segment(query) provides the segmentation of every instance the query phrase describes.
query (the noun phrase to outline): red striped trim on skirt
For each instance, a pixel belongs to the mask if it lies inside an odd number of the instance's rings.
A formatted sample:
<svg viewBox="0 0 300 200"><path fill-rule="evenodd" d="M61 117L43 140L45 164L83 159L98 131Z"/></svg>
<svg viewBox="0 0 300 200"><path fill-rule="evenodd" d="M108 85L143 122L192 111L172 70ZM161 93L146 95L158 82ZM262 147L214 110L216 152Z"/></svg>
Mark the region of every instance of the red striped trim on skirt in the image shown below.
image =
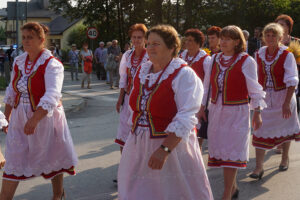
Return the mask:
<svg viewBox="0 0 300 200"><path fill-rule="evenodd" d="M57 175L66 172L64 173L68 173L70 175L74 175L76 174L74 166L70 167L72 168L66 169L62 169L58 171L54 171L48 174L41 174L42 177L46 179L51 179L55 177ZM22 181L32 178L37 177L33 175L34 176L27 177L23 175L24 176L16 176L12 174L6 174L4 171L3 174L3 178L5 179L18 181Z"/></svg>
<svg viewBox="0 0 300 200"><path fill-rule="evenodd" d="M209 157L208 162L208 166L211 167L221 167L238 168L246 168L247 164L247 161L240 161L224 160L218 159L211 157Z"/></svg>
<svg viewBox="0 0 300 200"><path fill-rule="evenodd" d="M119 144L120 146L124 146L125 144L126 143L121 140L117 139L115 139L115 143Z"/></svg>
<svg viewBox="0 0 300 200"><path fill-rule="evenodd" d="M297 134L290 135L288 136L284 136L277 138L278 137L272 138L268 138L256 137L254 134L252 140L252 145L257 148L269 150L267 149L271 149L285 142L287 142L293 140L300 141L300 133Z"/></svg>

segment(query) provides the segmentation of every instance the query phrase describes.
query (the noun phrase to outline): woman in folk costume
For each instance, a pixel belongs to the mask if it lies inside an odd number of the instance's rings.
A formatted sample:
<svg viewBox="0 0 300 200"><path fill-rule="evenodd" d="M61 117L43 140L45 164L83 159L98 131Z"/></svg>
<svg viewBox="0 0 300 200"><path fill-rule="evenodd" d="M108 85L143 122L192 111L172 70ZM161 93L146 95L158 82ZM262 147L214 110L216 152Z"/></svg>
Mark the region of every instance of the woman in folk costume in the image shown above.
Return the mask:
<svg viewBox="0 0 300 200"><path fill-rule="evenodd" d="M245 48L245 40L242 32L240 28L234 25L223 28L220 34L221 39L220 46L222 52L214 55L212 59L211 75L205 77L205 91L204 98L206 98L209 92L211 95L211 102L208 107L209 111L208 138L208 149L209 155L208 166L213 167L222 167L224 175L224 191L222 199L226 200L238 197L239 191L236 181L237 169L241 169L246 168L246 164L248 160L249 154L250 120L250 109L254 109L254 115L252 121L253 126L256 131L262 124L260 113L260 109L264 108L266 105L263 99L265 95L260 84L258 82L257 76L256 63L254 59L244 52ZM200 111L200 116L205 117L203 104ZM252 99L249 105L249 97Z"/></svg>
<svg viewBox="0 0 300 200"><path fill-rule="evenodd" d="M203 83L205 74L207 74L209 70L209 68L211 57L203 50L199 48L202 48L205 40L205 37L203 33L198 29L188 29L185 33L185 44L186 50L185 50L178 56L183 59L187 62L187 63L196 73ZM200 135L198 134L199 139L198 139L200 147L201 150L202 148L203 139L207 139L207 135L206 134Z"/></svg>
<svg viewBox="0 0 300 200"><path fill-rule="evenodd" d="M6 91L4 102L6 103L5 110L5 115L9 125L3 130L7 132L6 141L6 149L5 156L6 162L4 169L0 199L12 199L17 188L19 181L21 181L38 176L42 176L46 179L51 179L53 190L53 200L61 199L64 197L63 180L63 173L65 172L71 175L75 174L74 167L77 162L77 158L63 108L61 104L61 91L63 83L64 73L64 68L61 62L54 58L50 51L44 48L44 46L49 29L43 25L35 22L28 22L22 28L22 43L26 52L16 58L13 67L11 82Z"/></svg>
<svg viewBox="0 0 300 200"><path fill-rule="evenodd" d="M220 27L216 26L211 26L211 27L207 29L207 36L209 45L209 49L211 53L209 54L213 55L217 53L221 52L220 47L220 33L222 29Z"/></svg>
<svg viewBox="0 0 300 200"><path fill-rule="evenodd" d="M120 75L120 82L119 84L120 92L118 101L116 105L116 109L120 114L120 119L118 131L117 136L115 142L120 145L121 151L125 143L127 138L130 133L131 127L128 123L130 116L130 112L128 106L129 95L132 89L133 83L133 79L135 75L137 70L140 66L142 64L148 61L148 56L145 47L145 36L147 29L144 24L135 24L130 27L129 31L129 35L133 44L134 48L126 51L123 55L120 63L120 67L119 71Z"/></svg>
<svg viewBox="0 0 300 200"><path fill-rule="evenodd" d="M251 178L260 179L264 173L263 166L265 150L271 149L282 143L282 158L279 167L279 171L287 171L289 164L289 151L291 140L300 140L300 126L297 114L295 89L298 83L298 77L296 61L292 53L288 51L286 46L282 46L280 42L283 36L283 29L278 23L271 23L266 26L263 31L263 38L267 46L260 48L256 55L256 59L258 66L259 81L266 92L266 102L268 107L262 111L263 124L261 129L254 131L252 143L256 150L256 168L250 176Z"/></svg>
<svg viewBox="0 0 300 200"><path fill-rule="evenodd" d="M129 104L132 111L132 130L126 142L121 159L118 174L118 191L120 200L129 200L178 199L182 199L197 200L202 199L209 200L213 199L212 193L200 151L195 130L195 126L197 122L195 115L199 110L203 92L203 87L201 82L194 71L181 59L176 57L180 47L180 40L176 31L172 26L164 25L159 25L152 28L146 33L147 43L147 51L150 61L143 64L139 69L134 79L133 89L130 95Z"/></svg>
<svg viewBox="0 0 300 200"><path fill-rule="evenodd" d="M186 50L185 50L178 56L181 58L186 61L189 66L193 69L201 80L204 81L204 77L206 73L208 70L210 62L210 57L207 53L207 52L199 48L202 48L205 40L205 37L203 33L198 29L188 29L185 33L185 44Z"/></svg>

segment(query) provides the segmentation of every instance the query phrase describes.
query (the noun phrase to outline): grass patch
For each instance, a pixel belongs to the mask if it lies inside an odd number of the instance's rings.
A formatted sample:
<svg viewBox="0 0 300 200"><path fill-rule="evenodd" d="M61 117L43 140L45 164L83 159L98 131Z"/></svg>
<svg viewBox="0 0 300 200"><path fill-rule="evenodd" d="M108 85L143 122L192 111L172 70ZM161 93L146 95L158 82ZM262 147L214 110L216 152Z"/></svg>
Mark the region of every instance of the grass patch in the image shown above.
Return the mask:
<svg viewBox="0 0 300 200"><path fill-rule="evenodd" d="M6 82L5 77L0 77L0 90L5 90L7 86L6 87Z"/></svg>
<svg viewBox="0 0 300 200"><path fill-rule="evenodd" d="M71 71L71 68L69 64L64 64L64 67L65 71ZM81 72L82 71L81 66L80 64L78 67L78 72Z"/></svg>

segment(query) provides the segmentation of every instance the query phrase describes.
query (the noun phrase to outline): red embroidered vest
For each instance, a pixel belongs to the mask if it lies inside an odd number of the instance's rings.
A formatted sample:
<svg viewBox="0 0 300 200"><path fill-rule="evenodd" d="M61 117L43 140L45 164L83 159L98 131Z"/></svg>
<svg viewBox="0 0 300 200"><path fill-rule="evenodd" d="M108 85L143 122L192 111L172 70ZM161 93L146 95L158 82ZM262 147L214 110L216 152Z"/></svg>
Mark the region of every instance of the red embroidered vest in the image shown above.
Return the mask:
<svg viewBox="0 0 300 200"><path fill-rule="evenodd" d="M231 66L226 69L224 77L222 97L223 105L237 105L246 104L249 102L248 95L248 91L246 83L246 80L242 71L242 66L246 59L247 59L248 55L245 55L235 64ZM219 91L218 84L218 78L219 74L221 71L219 64L215 62L212 68L211 76L210 80L212 88L211 91L212 93L211 102L215 104L217 101Z"/></svg>
<svg viewBox="0 0 300 200"><path fill-rule="evenodd" d="M183 64L171 74L169 76L166 80L164 80L154 88L149 97L146 103L146 108L147 116L150 127L150 138L160 138L168 136L164 131L171 122L173 118L177 112L177 108L176 103L174 99L174 92L172 88L172 82L173 80L181 69L187 65ZM133 115L132 120L133 124L131 132L134 133L138 125L138 121L142 114L141 105L141 98L143 94L144 85L140 83L139 75L141 67L138 70L134 79L134 86L130 96L129 103L130 106L133 111Z"/></svg>
<svg viewBox="0 0 300 200"><path fill-rule="evenodd" d="M192 64L191 67L196 73L201 80L202 80L203 83L205 74L204 69L204 62L205 58L209 55L206 55L202 57L197 61Z"/></svg>
<svg viewBox="0 0 300 200"><path fill-rule="evenodd" d="M271 66L271 73L274 90L277 91L285 89L286 87L285 83L283 82L284 78L284 74L285 72L284 67L284 63L289 51L285 50L283 52L276 61L275 60ZM258 80L259 82L263 87L265 91L266 88L267 74L265 70L265 65L264 61L260 58L258 52L256 55L258 67Z"/></svg>
<svg viewBox="0 0 300 200"><path fill-rule="evenodd" d="M44 76L46 68L49 62L53 57L54 59L53 55L46 60L44 64L38 67L38 69L29 76L27 84L28 92L32 110L34 112L37 108L37 104L38 106L41 97L44 96L45 90L45 83ZM18 82L22 76L21 72L18 68L17 64L15 64L14 69L15 75L13 80L12 83L13 88L16 93L14 108L17 108L21 95L22 94L18 91L17 86Z"/></svg>

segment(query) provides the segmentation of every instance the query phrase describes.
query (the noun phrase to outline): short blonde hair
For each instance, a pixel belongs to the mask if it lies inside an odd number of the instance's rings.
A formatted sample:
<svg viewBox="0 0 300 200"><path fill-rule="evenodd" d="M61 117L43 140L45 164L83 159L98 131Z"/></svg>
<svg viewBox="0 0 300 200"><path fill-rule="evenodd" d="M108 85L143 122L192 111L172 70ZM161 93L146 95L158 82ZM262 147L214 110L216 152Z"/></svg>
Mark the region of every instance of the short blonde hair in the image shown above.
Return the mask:
<svg viewBox="0 0 300 200"><path fill-rule="evenodd" d="M284 33L284 29L283 28L280 24L276 23L271 23L267 24L264 28L262 33L263 35L263 41L264 39L266 34L270 32L274 33L277 37L278 38L282 38Z"/></svg>
<svg viewBox="0 0 300 200"><path fill-rule="evenodd" d="M238 26L232 25L230 25L225 27L221 30L220 37L227 37L232 39L233 40L240 40L239 44L236 46L234 50L236 54L239 53L244 52L246 49L246 41L242 31Z"/></svg>
<svg viewBox="0 0 300 200"><path fill-rule="evenodd" d="M162 38L168 49L170 49L174 48L174 50L172 56L176 58L181 47L181 41L176 30L173 26L167 25L157 25L153 27L146 33L146 38L147 40L150 34L151 33L155 33L159 35Z"/></svg>

